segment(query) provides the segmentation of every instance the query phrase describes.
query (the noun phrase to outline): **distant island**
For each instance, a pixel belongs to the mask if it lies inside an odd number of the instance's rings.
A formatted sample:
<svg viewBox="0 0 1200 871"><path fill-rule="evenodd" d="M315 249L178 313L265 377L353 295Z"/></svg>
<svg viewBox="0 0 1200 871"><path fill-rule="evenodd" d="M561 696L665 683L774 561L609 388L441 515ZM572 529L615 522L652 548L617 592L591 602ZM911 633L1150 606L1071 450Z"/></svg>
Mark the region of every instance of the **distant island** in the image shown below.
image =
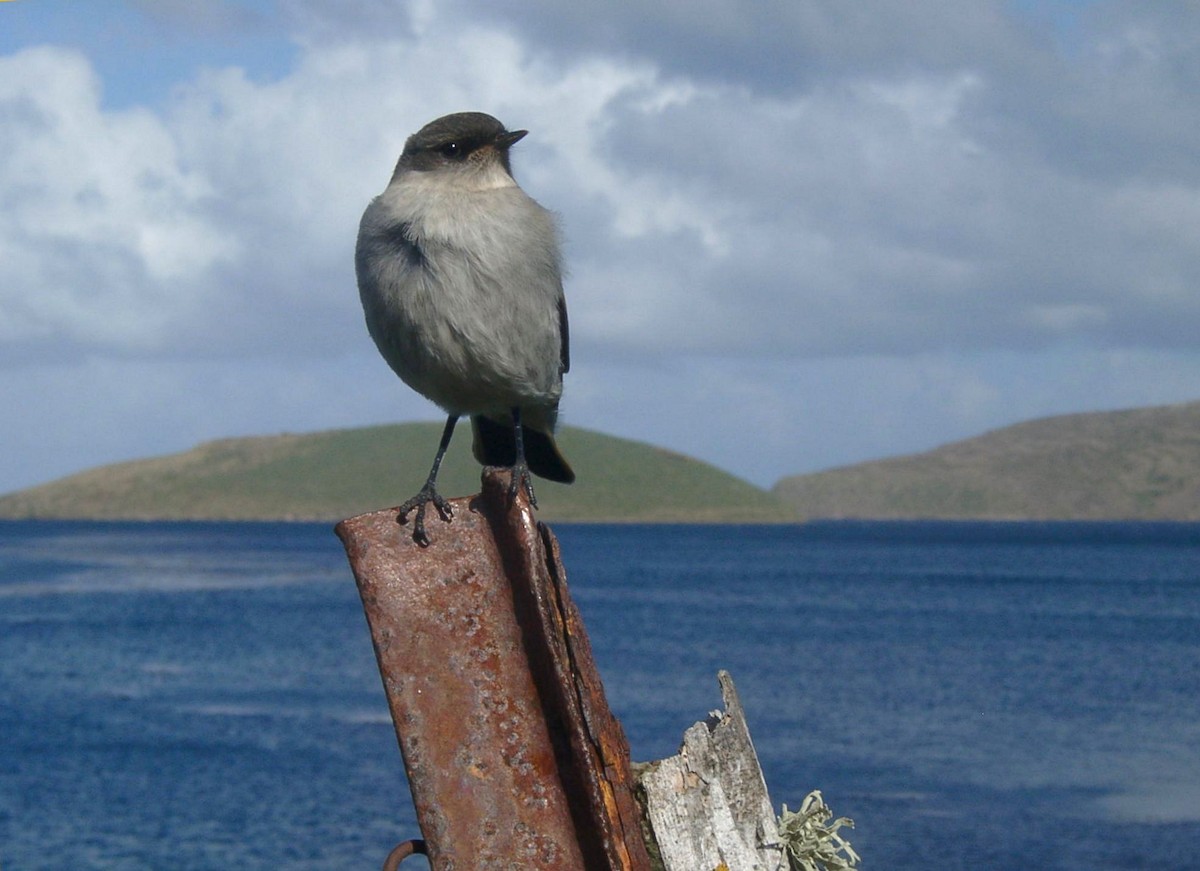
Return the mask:
<svg viewBox="0 0 1200 871"><path fill-rule="evenodd" d="M1200 520L1200 401L1184 404L1119 411L1066 415L1024 422L922 453L787 478L775 485L772 492L793 506L801 518L1105 520Z"/></svg>
<svg viewBox="0 0 1200 871"><path fill-rule="evenodd" d="M537 491L543 520L596 522L769 523L824 519L1153 520L1200 521L1200 402L1179 405L1059 416L1021 423L922 453L785 478L768 491L703 462L659 447L576 428L563 428L560 442L579 474L579 483L568 487L538 480ZM442 425L435 423L412 423L313 433L226 439L203 444L187 452L97 468L0 497L0 518L276 520L334 520L397 504L417 491L424 479ZM453 443L440 477L441 490L450 497L478 492L480 469L470 455L468 437Z"/></svg>
<svg viewBox="0 0 1200 871"><path fill-rule="evenodd" d="M335 520L398 504L417 492L424 481L443 426L438 423L412 423L313 433L227 439L206 443L186 452L96 468L0 498L0 518L157 519L202 520ZM578 473L578 483L566 486L535 479L540 519L564 521L683 522L775 522L796 520L793 509L773 494L703 462L658 447L567 426L560 431L559 443ZM480 465L471 457L469 432L454 440L439 477L439 490L449 497L474 494L480 490Z"/></svg>

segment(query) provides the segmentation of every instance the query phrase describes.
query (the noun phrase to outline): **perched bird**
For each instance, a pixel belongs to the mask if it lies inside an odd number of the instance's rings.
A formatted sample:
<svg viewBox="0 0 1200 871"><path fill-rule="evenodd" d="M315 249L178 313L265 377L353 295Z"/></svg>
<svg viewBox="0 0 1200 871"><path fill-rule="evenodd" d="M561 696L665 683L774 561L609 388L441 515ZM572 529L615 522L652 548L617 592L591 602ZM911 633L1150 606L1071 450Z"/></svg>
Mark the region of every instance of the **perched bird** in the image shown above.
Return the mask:
<svg viewBox="0 0 1200 871"><path fill-rule="evenodd" d="M575 476L553 439L564 375L569 367L568 319L561 278L560 246L554 217L516 185L508 152L528 131L509 131L491 115L468 111L439 117L408 138L387 188L369 204L361 220L356 249L357 282L369 332L385 360L406 384L438 405L449 414L429 476L418 493L400 506L400 522L415 508L413 539L423 547L429 544L424 522L427 504L432 503L444 521L451 521L451 506L436 490L437 473L459 417L472 417L474 457L485 466L511 466L510 503L522 488L536 507L530 472L552 481L571 483Z"/></svg>

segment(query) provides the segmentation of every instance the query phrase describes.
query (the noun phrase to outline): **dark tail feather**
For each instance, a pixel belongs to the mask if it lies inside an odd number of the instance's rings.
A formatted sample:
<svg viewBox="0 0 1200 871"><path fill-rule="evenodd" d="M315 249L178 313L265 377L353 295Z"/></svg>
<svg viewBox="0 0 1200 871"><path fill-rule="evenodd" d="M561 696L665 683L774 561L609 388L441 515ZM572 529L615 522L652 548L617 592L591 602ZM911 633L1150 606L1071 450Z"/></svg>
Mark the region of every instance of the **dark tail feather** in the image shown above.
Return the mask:
<svg viewBox="0 0 1200 871"><path fill-rule="evenodd" d="M473 454L482 465L506 467L514 465L516 458L515 438L511 423L501 423L485 416L472 416L473 440ZM559 451L552 435L523 425L522 434L527 464L533 473L548 480L569 484L575 480L575 474Z"/></svg>

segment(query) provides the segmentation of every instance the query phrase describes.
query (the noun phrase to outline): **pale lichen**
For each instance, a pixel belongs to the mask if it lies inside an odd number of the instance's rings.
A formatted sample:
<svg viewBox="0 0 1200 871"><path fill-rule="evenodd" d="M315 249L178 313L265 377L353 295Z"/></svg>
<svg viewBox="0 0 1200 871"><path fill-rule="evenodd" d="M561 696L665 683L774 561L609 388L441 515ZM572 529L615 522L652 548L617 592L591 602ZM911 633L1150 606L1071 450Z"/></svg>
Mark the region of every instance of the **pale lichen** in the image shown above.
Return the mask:
<svg viewBox="0 0 1200 871"><path fill-rule="evenodd" d="M820 790L814 790L804 799L798 812L789 811L785 803L778 821L779 830L792 871L839 871L856 868L860 858L849 842L838 834L841 827L854 828L853 821L843 816L833 820L833 812L826 806Z"/></svg>

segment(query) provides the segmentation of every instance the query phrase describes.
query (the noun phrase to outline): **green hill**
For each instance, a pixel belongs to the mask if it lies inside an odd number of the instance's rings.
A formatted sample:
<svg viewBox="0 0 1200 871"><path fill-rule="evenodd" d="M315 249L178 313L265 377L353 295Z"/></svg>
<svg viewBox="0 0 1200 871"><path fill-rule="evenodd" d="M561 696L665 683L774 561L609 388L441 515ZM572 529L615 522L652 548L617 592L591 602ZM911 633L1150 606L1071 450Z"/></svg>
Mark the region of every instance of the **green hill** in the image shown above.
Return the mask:
<svg viewBox="0 0 1200 871"><path fill-rule="evenodd" d="M920 454L860 464L781 480L772 491L795 507L802 518L1119 519L1200 520L1200 402L1115 412L1078 414L1028 421Z"/></svg>
<svg viewBox="0 0 1200 871"><path fill-rule="evenodd" d="M297 435L227 439L203 444L188 452L92 469L50 483L0 497L0 518L182 519L338 519L397 504L414 494L425 480L441 431L442 425L417 423ZM771 494L705 463L657 447L574 428L563 428L558 441L578 474L577 484L566 486L535 479L541 519L589 521L766 522L795 519L786 505ZM439 475L439 490L448 497L478 493L481 469L470 454L470 431L458 432Z"/></svg>

